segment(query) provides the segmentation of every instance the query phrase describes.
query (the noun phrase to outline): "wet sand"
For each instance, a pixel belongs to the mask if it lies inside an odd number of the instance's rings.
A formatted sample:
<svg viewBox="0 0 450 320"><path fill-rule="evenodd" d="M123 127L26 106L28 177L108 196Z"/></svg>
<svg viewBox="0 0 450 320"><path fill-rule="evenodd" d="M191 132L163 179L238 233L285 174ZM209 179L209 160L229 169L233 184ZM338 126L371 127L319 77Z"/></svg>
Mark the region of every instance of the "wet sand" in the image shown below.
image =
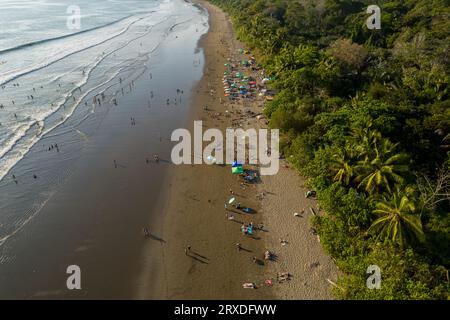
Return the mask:
<svg viewBox="0 0 450 320"><path fill-rule="evenodd" d="M229 167L210 165L177 166L172 172L169 187L169 195L166 203L164 227L162 235L166 242L161 250L159 275L151 288L150 297L161 299L269 299L274 297L270 290L243 290L241 284L245 282L254 282L261 286L264 281L263 267L252 262L253 255L262 258L264 246L261 234L256 234L254 238L245 237L241 234L239 221L246 222L252 221L256 224L262 219L261 214L249 215L235 213L237 222L227 221L224 205L229 199L230 187L234 188L235 195L242 203L259 211L259 203L250 197L251 193L234 187L238 184L236 176L231 175ZM200 42L199 46L204 50L205 58L204 76L196 89L191 111L192 115L185 126L192 131L193 120L202 120L204 127L214 127L223 130L230 125L231 119L214 120L210 115L215 112L224 113L224 105L221 104L218 90L221 86L224 63L234 50L232 27L224 13L205 2L199 2L208 9L210 16L210 31ZM184 251L187 246L191 246L191 252L187 256ZM239 252L235 244L242 243L243 250ZM149 292L141 291L142 297L148 297ZM209 112L202 110L207 104ZM217 91L211 95L211 90Z"/></svg>

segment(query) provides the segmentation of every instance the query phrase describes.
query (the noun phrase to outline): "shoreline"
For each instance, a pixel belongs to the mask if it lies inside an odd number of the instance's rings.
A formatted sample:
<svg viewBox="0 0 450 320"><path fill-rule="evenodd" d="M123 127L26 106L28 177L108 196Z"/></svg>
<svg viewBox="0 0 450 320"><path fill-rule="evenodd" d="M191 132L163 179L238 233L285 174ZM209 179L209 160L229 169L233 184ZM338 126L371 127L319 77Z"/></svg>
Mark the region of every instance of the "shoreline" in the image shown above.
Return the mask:
<svg viewBox="0 0 450 320"><path fill-rule="evenodd" d="M317 208L312 200L304 199L304 180L292 169L288 169L282 160L279 175L264 178L262 183L241 189L239 183L226 167L202 165L178 166L171 170L168 194L164 207L163 238L167 240L162 249L158 274L149 297L159 299L332 299L330 283L326 279L336 280L338 270L324 252L316 238L310 231L308 206ZM203 0L194 0L192 4L201 6L208 11L210 29L200 40L198 46L205 55L204 73L194 92L187 128L192 132L193 120L202 120L205 128L219 128L222 132L236 120L235 115L240 115L243 110L261 111L260 103L240 103L233 105L221 98L221 80L227 58L240 59L237 50L244 47L235 37L229 17L220 9ZM236 197L248 206L256 209L256 214L250 217L236 212L236 220L244 222L265 223L268 232L261 232L253 239L243 237L239 230L240 224L228 221L225 216L224 203L229 199L229 189L233 189ZM270 262L263 266L257 265L251 261L254 256L261 257L266 249L278 255L278 262ZM292 276L291 281L271 287L263 286L266 279L275 279L277 272L289 272ZM256 119L245 118L244 128L266 128L265 124ZM292 211L295 207L308 213L295 221ZM258 290L246 290L241 287L244 282L257 283ZM280 246L279 238L288 238L289 246ZM187 257L183 251L187 246L191 246L193 254ZM255 197L262 192L269 194L261 200ZM237 251L235 243L241 243L245 250ZM225 109L230 110L231 118L224 117ZM297 193L292 192L293 186L299 188ZM206 104L210 112L202 110ZM298 254L299 247L303 252Z"/></svg>

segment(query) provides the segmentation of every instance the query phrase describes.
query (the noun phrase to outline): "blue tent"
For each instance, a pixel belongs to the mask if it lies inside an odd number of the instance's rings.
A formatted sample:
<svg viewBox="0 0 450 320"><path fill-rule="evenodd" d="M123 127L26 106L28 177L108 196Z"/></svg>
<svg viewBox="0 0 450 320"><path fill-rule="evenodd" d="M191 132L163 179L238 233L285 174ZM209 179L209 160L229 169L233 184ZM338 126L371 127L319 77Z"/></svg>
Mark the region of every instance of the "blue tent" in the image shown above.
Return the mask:
<svg viewBox="0 0 450 320"><path fill-rule="evenodd" d="M236 161L235 160L232 164L232 167L242 167L242 164Z"/></svg>

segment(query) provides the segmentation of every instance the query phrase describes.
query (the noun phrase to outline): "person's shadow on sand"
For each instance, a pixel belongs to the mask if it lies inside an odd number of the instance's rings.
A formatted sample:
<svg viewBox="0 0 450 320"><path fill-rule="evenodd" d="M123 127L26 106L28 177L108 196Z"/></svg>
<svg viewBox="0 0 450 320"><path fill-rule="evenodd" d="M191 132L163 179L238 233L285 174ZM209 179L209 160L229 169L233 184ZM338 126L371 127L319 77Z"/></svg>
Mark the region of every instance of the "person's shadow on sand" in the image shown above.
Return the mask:
<svg viewBox="0 0 450 320"><path fill-rule="evenodd" d="M165 240L156 236L152 234L149 234L148 237L150 239L155 240L161 243L161 244L165 244L166 242Z"/></svg>
<svg viewBox="0 0 450 320"><path fill-rule="evenodd" d="M209 264L209 262L208 261L204 261L208 258L202 258L205 259L205 260L202 260L203 259L199 257L204 257L202 256L198 256L197 254L193 253L188 253L187 256L203 264Z"/></svg>
<svg viewBox="0 0 450 320"><path fill-rule="evenodd" d="M207 257L200 254L194 251L189 251L191 252L187 253L187 256L191 257L191 258L204 264L209 264L208 260L210 260Z"/></svg>

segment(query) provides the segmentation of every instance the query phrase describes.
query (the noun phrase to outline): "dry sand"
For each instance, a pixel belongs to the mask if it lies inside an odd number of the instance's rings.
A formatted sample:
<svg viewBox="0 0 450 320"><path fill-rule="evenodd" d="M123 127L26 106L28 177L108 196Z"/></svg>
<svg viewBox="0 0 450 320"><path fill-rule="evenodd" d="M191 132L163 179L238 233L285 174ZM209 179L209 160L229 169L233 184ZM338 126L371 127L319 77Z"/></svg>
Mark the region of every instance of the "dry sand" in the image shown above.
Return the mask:
<svg viewBox="0 0 450 320"><path fill-rule="evenodd" d="M269 270L274 274L278 272L290 272L293 276L291 280L277 287L276 296L280 299L332 299L330 284L327 279L335 282L337 277L337 269L330 257L326 255L320 245L318 236L312 234L310 220L313 215L310 210L311 206L315 213L319 213L315 201L304 198L307 190L304 186L304 179L291 169L286 167L282 162L280 170L276 176L268 176L263 178L263 183L257 187L266 194L262 202L264 221L269 231L265 240L267 248L277 254L279 261L270 264ZM279 239L286 240L289 244L282 246ZM296 212L300 216L293 216Z"/></svg>
<svg viewBox="0 0 450 320"><path fill-rule="evenodd" d="M168 196L162 209L164 222L163 230L157 230L164 242L154 242L148 245L160 247L159 266L148 272L142 282L147 284L139 288L138 296L143 298L162 299L332 299L331 286L326 279L336 280L337 270L332 261L323 251L316 236L310 233L309 207L314 205L314 201L305 199L303 181L294 170L285 168L283 163L278 175L262 177L262 184L241 187L238 178L230 173L230 167L201 165L179 166L173 169L168 180ZM222 76L225 69L224 65L229 57L238 60L243 58L237 51L243 46L235 39L231 23L227 15L218 8L202 0L197 0L210 14L210 29L198 46L204 50L206 60L205 73L196 90L192 104L192 116L186 127L192 130L194 120L202 120L205 128L218 128L223 130L231 125L232 121L242 121L242 128L252 127L256 128L266 125L255 118L243 118L241 111L250 110L261 113L261 103L242 103L231 105L223 99ZM237 222L227 220L224 204L230 197L230 188L234 192L238 202L257 210L257 214L247 215L235 213ZM240 222L264 223L267 232L260 231L252 238L243 236L240 231ZM263 286L266 279L276 279L277 272L288 272L293 275L291 280L280 284L275 281L273 287ZM260 265L254 263L251 258L263 259L264 250L270 250L278 256L278 260ZM259 287L255 290L242 288L243 282L253 282ZM261 201L256 196L263 191L267 194ZM279 238L287 239L288 245L281 246ZM294 212L305 212L302 217L294 217ZM232 117L224 117L225 110L230 110ZM191 245L191 251L187 256L184 249ZM236 243L241 243L244 250L237 250ZM207 104L209 112L203 109ZM218 111L221 116L213 116Z"/></svg>

